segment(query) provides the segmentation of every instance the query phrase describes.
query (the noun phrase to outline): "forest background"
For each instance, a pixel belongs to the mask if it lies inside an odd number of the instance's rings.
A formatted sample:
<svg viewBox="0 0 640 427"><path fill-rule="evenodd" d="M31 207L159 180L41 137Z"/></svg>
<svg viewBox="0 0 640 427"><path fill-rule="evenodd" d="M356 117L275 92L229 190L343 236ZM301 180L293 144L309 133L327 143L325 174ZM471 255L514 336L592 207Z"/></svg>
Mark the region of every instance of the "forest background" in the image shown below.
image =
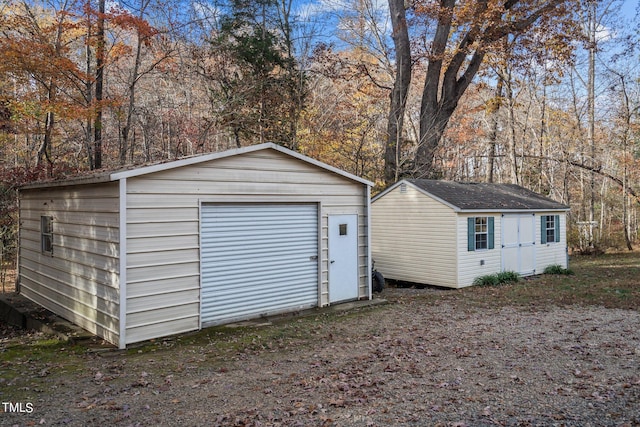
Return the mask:
<svg viewBox="0 0 640 427"><path fill-rule="evenodd" d="M125 0L0 0L0 264L13 263L16 244L16 187L35 180L60 178L272 141L377 183L375 192L403 177L424 177L453 180L516 183L571 206L568 224L569 249L588 253L612 248L632 250L639 240L640 174L640 10L636 0Z"/></svg>

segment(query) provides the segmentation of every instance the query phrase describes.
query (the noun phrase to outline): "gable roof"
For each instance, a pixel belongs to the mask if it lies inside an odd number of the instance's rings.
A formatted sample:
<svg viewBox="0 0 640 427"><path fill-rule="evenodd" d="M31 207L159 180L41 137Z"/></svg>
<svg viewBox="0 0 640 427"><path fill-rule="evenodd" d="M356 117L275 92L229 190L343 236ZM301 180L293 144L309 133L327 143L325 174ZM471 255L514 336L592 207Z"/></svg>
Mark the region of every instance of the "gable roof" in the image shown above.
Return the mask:
<svg viewBox="0 0 640 427"><path fill-rule="evenodd" d="M150 165L122 169L114 171L102 171L91 175L74 177L62 180L31 183L20 188L23 189L30 189L76 185L102 183L121 180L119 179L134 177L191 165L228 157L269 149L282 153L349 179L369 186L373 186L372 182L306 156L273 143L269 142L266 143L230 150L187 157L182 159Z"/></svg>
<svg viewBox="0 0 640 427"><path fill-rule="evenodd" d="M541 211L556 210L569 210L568 206L536 193L518 185L512 184L479 183L421 179L407 179L398 182L372 199L374 201L393 189L403 184L409 185L458 211L512 211L535 210Z"/></svg>

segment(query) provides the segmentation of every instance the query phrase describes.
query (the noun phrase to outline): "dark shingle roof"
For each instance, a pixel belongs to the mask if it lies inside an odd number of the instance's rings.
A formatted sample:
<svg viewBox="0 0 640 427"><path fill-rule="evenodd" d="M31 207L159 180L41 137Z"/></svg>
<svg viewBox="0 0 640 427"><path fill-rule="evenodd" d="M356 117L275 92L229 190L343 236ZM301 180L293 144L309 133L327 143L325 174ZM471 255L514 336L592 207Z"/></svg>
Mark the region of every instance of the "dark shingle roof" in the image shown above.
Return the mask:
<svg viewBox="0 0 640 427"><path fill-rule="evenodd" d="M566 210L570 207L517 185L509 184L478 183L420 179L408 179L406 181L434 196L461 210L484 210L488 209L505 210Z"/></svg>

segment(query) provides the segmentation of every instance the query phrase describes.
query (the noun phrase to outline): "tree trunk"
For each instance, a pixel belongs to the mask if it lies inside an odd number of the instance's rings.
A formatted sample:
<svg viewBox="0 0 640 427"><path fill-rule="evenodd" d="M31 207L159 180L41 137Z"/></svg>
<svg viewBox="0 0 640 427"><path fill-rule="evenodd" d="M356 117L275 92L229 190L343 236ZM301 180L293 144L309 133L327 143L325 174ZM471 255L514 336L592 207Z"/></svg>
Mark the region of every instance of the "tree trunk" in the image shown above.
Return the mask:
<svg viewBox="0 0 640 427"><path fill-rule="evenodd" d="M520 176L518 168L517 148L516 127L515 110L514 106L515 102L514 98L511 73L505 66L503 69L504 79L506 82L506 97L508 105L508 127L509 131L508 144L508 153L511 183L518 185L520 184Z"/></svg>
<svg viewBox="0 0 640 427"><path fill-rule="evenodd" d="M134 62L134 66L129 83L128 94L129 95L127 113L125 126L121 129L120 158L120 164L125 165L127 158L127 153L129 149L129 135L132 127L133 115L135 105L136 85L140 76L139 71L141 63L142 39L140 32L138 32L137 37L136 56Z"/></svg>
<svg viewBox="0 0 640 427"><path fill-rule="evenodd" d="M590 0L588 6L588 40L589 60L587 96L588 124L587 137L590 151L590 161L592 166L596 168L595 157L595 66L597 21L596 15L597 3L595 0ZM590 192L589 203L589 226L588 247L594 249L595 243L593 226L595 219L595 172L591 171L589 185Z"/></svg>
<svg viewBox="0 0 640 427"><path fill-rule="evenodd" d="M89 2L87 2L87 22L86 45L85 51L86 55L86 67L85 71L87 77L85 85L85 97L87 105L91 106L93 99L93 83L89 76L91 75L92 55L91 48L92 28L90 8ZM93 140L93 125L92 123L93 119L89 113L86 120L85 139L85 143L87 151L87 162L90 169L94 168L92 144Z"/></svg>
<svg viewBox="0 0 640 427"><path fill-rule="evenodd" d="M439 172L434 169L433 161L441 139L448 123L457 106L460 99L479 70L486 53L487 46L510 35L521 33L529 28L540 16L556 7L563 0L551 0L521 19L505 23L501 20L504 12L519 4L518 0L507 1L503 5L505 10L497 12L489 7L489 2L481 1L473 3L473 16L493 16L496 25L486 25L486 20L480 19L470 25L465 34L459 34L457 45L447 48L451 34L455 33L452 25L456 0L439 0L439 10L436 28L428 55L428 60L420 112L420 138L416 156L414 175L421 177L437 177ZM445 58L448 52L454 52L445 65Z"/></svg>
<svg viewBox="0 0 640 427"><path fill-rule="evenodd" d="M503 79L498 75L498 79L495 91L495 95L489 110L490 118L489 149L488 182L493 183L495 179L494 176L496 153L497 138L499 121L499 112L502 104L503 92Z"/></svg>
<svg viewBox="0 0 640 427"><path fill-rule="evenodd" d="M37 166L43 166L46 159L48 169L48 174L50 175L53 164L50 155L50 151L52 143L53 129L55 122L55 116L53 112L47 112L45 118L45 123L44 136L41 144L38 150L37 162ZM52 84L51 88L49 90L49 99L51 100L56 96L51 93L55 91L55 85Z"/></svg>
<svg viewBox="0 0 640 427"><path fill-rule="evenodd" d="M396 54L396 72L394 85L390 95L390 106L387 129L387 139L385 149L385 168L384 175L385 183L389 185L397 181L399 177L399 158L402 139L407 96L411 80L411 60L410 43L405 11L404 0L389 0L389 5L393 31L393 38Z"/></svg>
<svg viewBox="0 0 640 427"><path fill-rule="evenodd" d="M96 78L95 87L96 115L94 123L94 165L95 169L102 169L102 113L103 87L104 74L105 54L105 33L104 29L105 21L105 0L99 0L99 11L97 19L97 31L96 35L97 39L96 60Z"/></svg>

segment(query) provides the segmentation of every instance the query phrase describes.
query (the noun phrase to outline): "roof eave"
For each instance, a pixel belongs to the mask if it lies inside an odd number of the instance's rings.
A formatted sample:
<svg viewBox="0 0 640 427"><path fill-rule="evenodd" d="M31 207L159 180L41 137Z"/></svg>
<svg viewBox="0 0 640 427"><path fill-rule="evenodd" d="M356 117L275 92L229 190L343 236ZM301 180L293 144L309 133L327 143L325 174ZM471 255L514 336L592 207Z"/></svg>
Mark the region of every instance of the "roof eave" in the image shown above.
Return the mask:
<svg viewBox="0 0 640 427"><path fill-rule="evenodd" d="M570 210L570 208L532 208L510 209L491 208L473 209L467 208L463 209L461 208L457 208L456 211L460 213L491 213L495 212L504 213L515 213L548 212L565 212Z"/></svg>
<svg viewBox="0 0 640 427"><path fill-rule="evenodd" d="M110 177L110 173L105 173L86 177L77 177L65 179L64 180L35 182L19 187L19 191L37 189L53 188L69 186L85 185L105 183L113 180Z"/></svg>
<svg viewBox="0 0 640 427"><path fill-rule="evenodd" d="M260 144L219 152L177 160L169 163L160 164L129 170L117 172L111 174L111 180L118 180L124 178L129 178L172 169L200 163L268 149L272 149L342 176L351 180L356 181L369 186L373 186L373 183L369 181L296 152L271 142Z"/></svg>
<svg viewBox="0 0 640 427"><path fill-rule="evenodd" d="M120 180L168 170L209 161L267 149L272 149L303 161L348 179L365 185L369 187L373 187L373 183L367 180L283 147L273 143L269 142L266 143L220 152L190 157L169 162L163 163L131 169L112 172L105 172L101 174L87 177L76 177L58 181L43 182L28 184L19 189L41 189L55 187L95 184Z"/></svg>

